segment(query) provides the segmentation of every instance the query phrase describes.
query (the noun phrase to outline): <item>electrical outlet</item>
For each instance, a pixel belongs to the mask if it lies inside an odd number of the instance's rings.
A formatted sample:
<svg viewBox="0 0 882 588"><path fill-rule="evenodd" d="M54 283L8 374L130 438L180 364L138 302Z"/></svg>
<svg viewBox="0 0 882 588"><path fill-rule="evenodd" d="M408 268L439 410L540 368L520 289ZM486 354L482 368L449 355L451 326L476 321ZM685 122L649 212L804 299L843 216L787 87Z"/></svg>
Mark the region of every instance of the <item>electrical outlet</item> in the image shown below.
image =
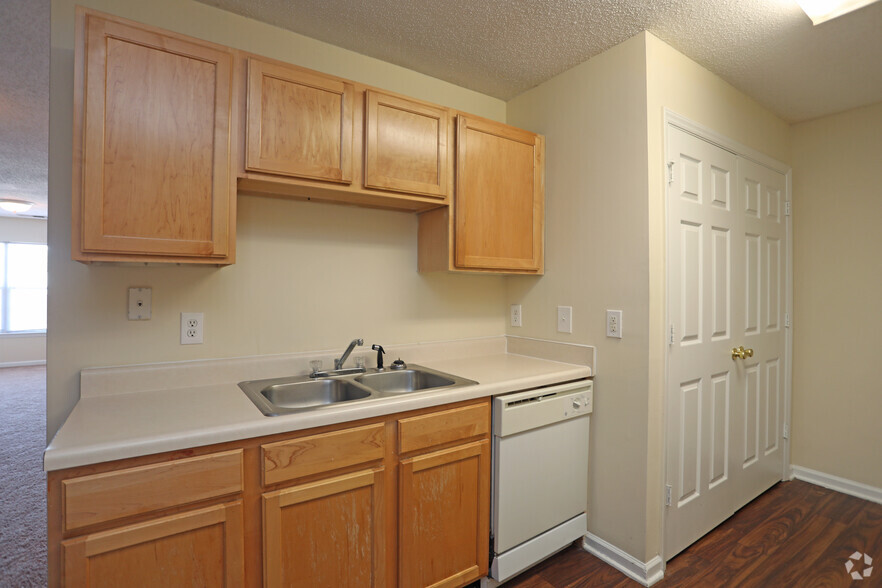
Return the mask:
<svg viewBox="0 0 882 588"><path fill-rule="evenodd" d="M152 311L152 289L148 287L140 288L129 288L128 293L128 320L150 320Z"/></svg>
<svg viewBox="0 0 882 588"><path fill-rule="evenodd" d="M192 344L203 344L204 317L203 313L185 313L181 312L181 345Z"/></svg>
<svg viewBox="0 0 882 588"><path fill-rule="evenodd" d="M510 311L511 315L510 320L510 325L513 327L522 327L522 306L519 304L512 304L510 307Z"/></svg>
<svg viewBox="0 0 882 588"><path fill-rule="evenodd" d="M557 332L572 333L572 315L573 311L571 306L557 306Z"/></svg>
<svg viewBox="0 0 882 588"><path fill-rule="evenodd" d="M606 310L606 326L607 324L606 333L607 337L622 339L622 310Z"/></svg>

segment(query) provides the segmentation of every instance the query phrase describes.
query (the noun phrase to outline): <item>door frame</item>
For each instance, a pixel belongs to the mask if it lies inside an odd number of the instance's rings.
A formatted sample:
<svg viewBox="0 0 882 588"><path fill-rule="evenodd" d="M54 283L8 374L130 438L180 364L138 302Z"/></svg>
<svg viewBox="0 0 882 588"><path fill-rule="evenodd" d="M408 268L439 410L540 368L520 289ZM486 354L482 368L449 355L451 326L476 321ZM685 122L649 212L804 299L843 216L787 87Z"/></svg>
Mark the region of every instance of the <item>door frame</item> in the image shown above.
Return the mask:
<svg viewBox="0 0 882 588"><path fill-rule="evenodd" d="M664 159L661 163L666 167L663 174L665 200L664 239L665 263L665 302L664 345L665 349L662 412L662 479L659 494L662 504L661 524L659 531L661 559L667 563L665 539L668 509L664 500L667 480L667 459L668 425L667 402L671 347L668 336L671 323L670 249L669 244L670 204L667 162L671 160L670 133L671 126L743 158L773 170L784 175L786 184L785 202L791 205L790 213L785 215L786 246L785 299L785 313L789 320L789 326L785 326L785 356L786 365L784 371L784 423L782 480L790 480L792 476L790 453L792 377L793 287L792 167L664 107Z"/></svg>

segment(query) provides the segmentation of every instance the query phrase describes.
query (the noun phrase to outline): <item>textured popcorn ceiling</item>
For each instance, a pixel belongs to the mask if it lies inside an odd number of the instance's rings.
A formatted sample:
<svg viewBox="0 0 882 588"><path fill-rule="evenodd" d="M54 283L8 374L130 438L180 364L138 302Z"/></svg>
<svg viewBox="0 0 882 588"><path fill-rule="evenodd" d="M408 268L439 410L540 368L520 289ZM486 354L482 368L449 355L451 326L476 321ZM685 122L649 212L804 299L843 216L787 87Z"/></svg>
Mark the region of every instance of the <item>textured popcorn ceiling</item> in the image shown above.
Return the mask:
<svg viewBox="0 0 882 588"><path fill-rule="evenodd" d="M882 101L882 1L814 28L793 0L200 0L200 1L504 99L508 99L646 29L789 121L800 121ZM0 0L0 196L36 201L38 205L27 214L46 216L48 121L49 0Z"/></svg>
<svg viewBox="0 0 882 588"><path fill-rule="evenodd" d="M791 122L805 120L882 100L882 2L814 28L794 0L285 0L199 0L206 3L421 72L490 95L507 100L646 29Z"/></svg>
<svg viewBox="0 0 882 588"><path fill-rule="evenodd" d="M32 201L38 204L25 214L31 216L47 217L47 184L49 84L49 0L0 0L0 92L0 198L12 198ZM1 210L0 215L17 216Z"/></svg>

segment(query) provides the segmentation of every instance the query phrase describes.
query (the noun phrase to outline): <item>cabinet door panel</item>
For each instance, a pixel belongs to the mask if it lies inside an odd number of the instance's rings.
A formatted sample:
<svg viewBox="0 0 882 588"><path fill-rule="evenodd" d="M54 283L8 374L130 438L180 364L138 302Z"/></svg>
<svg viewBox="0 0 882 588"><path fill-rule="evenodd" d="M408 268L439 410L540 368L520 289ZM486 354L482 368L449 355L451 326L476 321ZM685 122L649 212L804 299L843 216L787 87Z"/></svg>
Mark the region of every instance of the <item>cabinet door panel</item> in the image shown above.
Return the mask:
<svg viewBox="0 0 882 588"><path fill-rule="evenodd" d="M399 473L399 580L402 587L459 586L481 577L487 573L489 540L489 441L484 440L400 461Z"/></svg>
<svg viewBox="0 0 882 588"><path fill-rule="evenodd" d="M396 97L369 89L366 93L365 187L443 197L447 195L449 114L447 110Z"/></svg>
<svg viewBox="0 0 882 588"><path fill-rule="evenodd" d="M244 586L244 539L241 501L233 503L182 513L143 523L77 538L62 543L64 562L64 584L68 586L87 587L150 587L155 586L188 588L194 586Z"/></svg>
<svg viewBox="0 0 882 588"><path fill-rule="evenodd" d="M264 552L265 586L272 588L282 586L301 586L305 588L319 586L381 586L385 585L384 566L385 549L384 538L384 470L380 468L358 472L263 494L264 522Z"/></svg>
<svg viewBox="0 0 882 588"><path fill-rule="evenodd" d="M481 269L541 270L544 216L544 177L542 159L541 139L532 133L490 121L459 116L457 130L457 183L455 207L455 258L457 267Z"/></svg>
<svg viewBox="0 0 882 588"><path fill-rule="evenodd" d="M62 482L65 529L71 530L130 516L170 508L225 495L242 492L243 486L243 450L237 449L229 451L68 479Z"/></svg>
<svg viewBox="0 0 882 588"><path fill-rule="evenodd" d="M232 60L230 53L87 14L86 28L82 162L82 187L74 185L74 194L83 193L73 214L82 220L80 248L85 252L123 253L213 257L226 255L229 249L230 193L229 142L231 75Z"/></svg>
<svg viewBox="0 0 882 588"><path fill-rule="evenodd" d="M490 424L490 403L486 401L480 404L439 411L428 414L405 418L399 421L399 451L403 454L426 449L438 445L460 441L464 441L471 437L485 436L489 434Z"/></svg>
<svg viewBox="0 0 882 588"><path fill-rule="evenodd" d="M246 169L256 171L344 183L350 183L352 178L353 103L354 85L296 68L276 65L251 58L248 63L248 88Z"/></svg>
<svg viewBox="0 0 882 588"><path fill-rule="evenodd" d="M263 481L265 485L277 483L311 475L383 459L385 452L385 427L383 423L354 427L261 445Z"/></svg>

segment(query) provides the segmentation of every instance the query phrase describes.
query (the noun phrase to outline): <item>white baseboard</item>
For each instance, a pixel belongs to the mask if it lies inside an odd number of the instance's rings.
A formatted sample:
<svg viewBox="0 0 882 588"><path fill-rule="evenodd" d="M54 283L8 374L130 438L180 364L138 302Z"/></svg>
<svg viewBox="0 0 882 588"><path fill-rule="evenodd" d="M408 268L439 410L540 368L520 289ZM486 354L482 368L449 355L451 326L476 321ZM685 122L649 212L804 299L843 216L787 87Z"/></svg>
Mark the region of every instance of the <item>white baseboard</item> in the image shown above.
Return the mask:
<svg viewBox="0 0 882 588"><path fill-rule="evenodd" d="M582 548L599 558L620 571L629 577L645 586L651 586L663 578L664 572L664 562L660 556L656 556L647 562L642 562L615 546L588 532L583 539Z"/></svg>
<svg viewBox="0 0 882 588"><path fill-rule="evenodd" d="M11 362L4 362L0 363L0 368L15 367L21 367L41 365L46 365L46 360L35 360L31 361Z"/></svg>
<svg viewBox="0 0 882 588"><path fill-rule="evenodd" d="M804 481L846 494L877 503L882 504L882 488L879 488L800 466L791 465L792 477Z"/></svg>

